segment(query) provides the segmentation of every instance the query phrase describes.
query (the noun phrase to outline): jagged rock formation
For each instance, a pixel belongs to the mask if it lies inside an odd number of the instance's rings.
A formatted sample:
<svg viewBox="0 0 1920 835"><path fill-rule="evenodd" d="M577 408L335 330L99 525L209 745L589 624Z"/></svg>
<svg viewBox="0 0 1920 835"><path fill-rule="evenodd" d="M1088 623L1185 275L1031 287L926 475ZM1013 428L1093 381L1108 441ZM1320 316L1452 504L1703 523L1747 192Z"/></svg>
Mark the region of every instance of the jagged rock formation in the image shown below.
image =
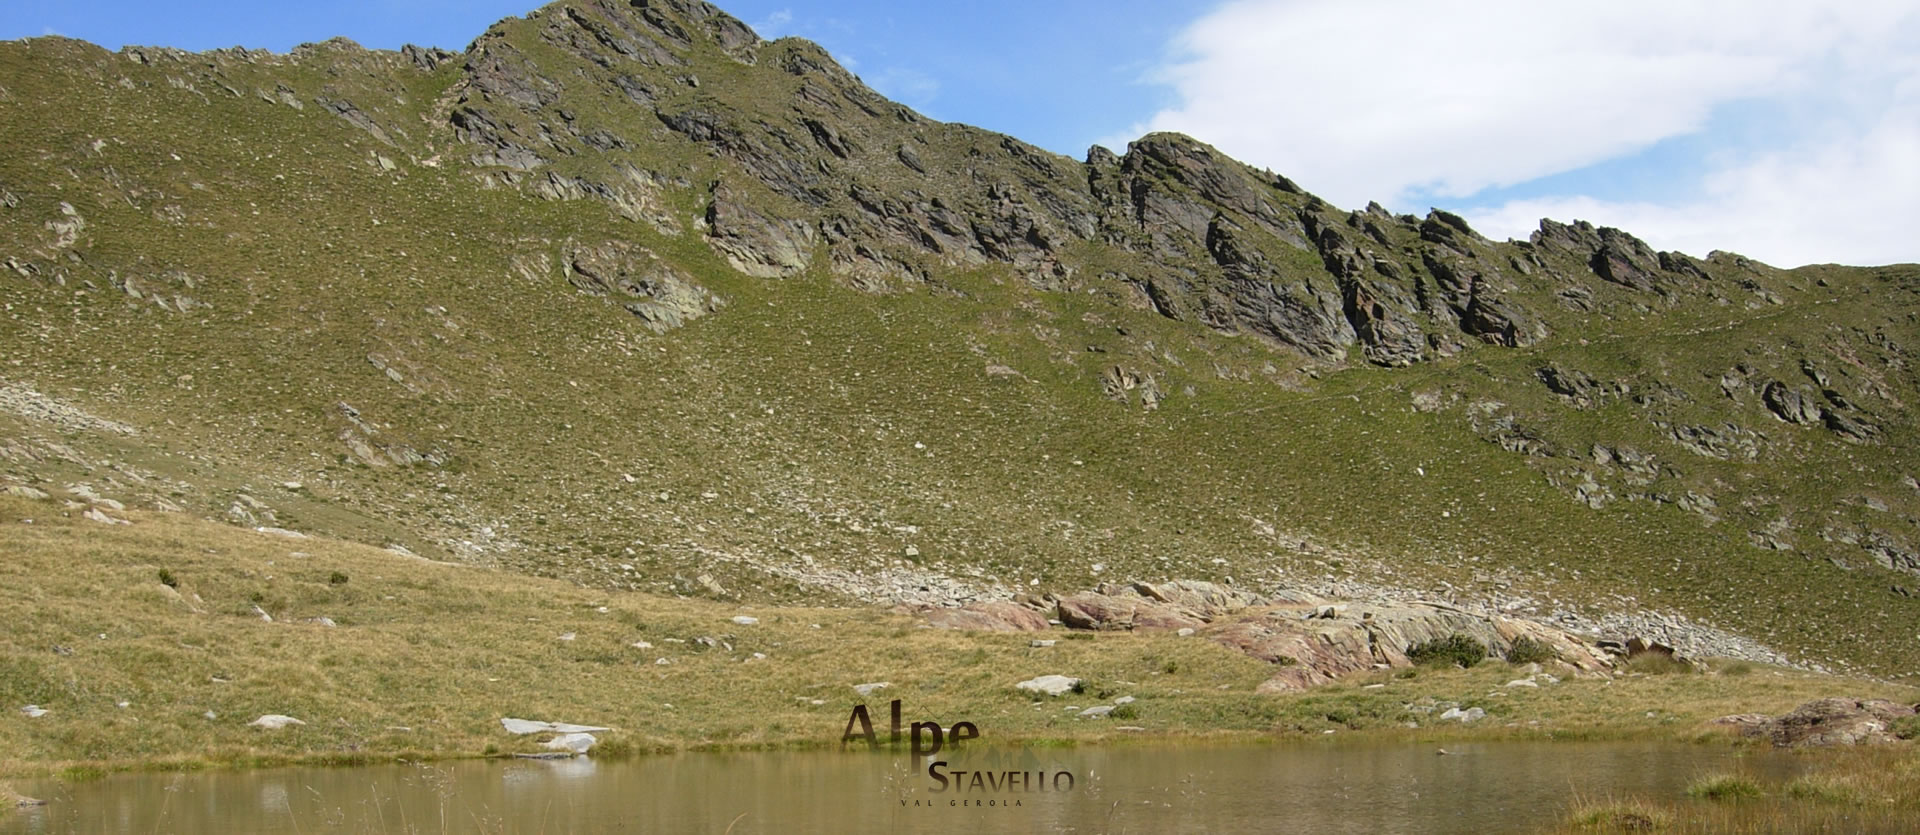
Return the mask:
<svg viewBox="0 0 1920 835"><path fill-rule="evenodd" d="M563 3L491 29L470 47L447 97L445 119L481 176L553 199L600 198L629 219L653 215L649 193L661 176L642 167L640 139L595 126L590 118L616 90L623 108L649 115L672 136L732 163L732 173L708 183L703 237L732 267L757 278L795 275L822 258L829 272L867 290L922 283L938 270L1004 264L1038 287L1068 289L1095 279L1075 252L1088 242L1108 246L1119 266L1098 276L1134 288L1161 315L1270 341L1326 363L1354 359L1403 367L1456 353L1463 336L1510 347L1530 347L1551 335L1544 316L1519 297L1518 281L1554 287L1554 299L1574 309L1665 304L1730 272L1761 279L1766 271L1740 258L1701 262L1677 253L1660 253L1620 230L1544 222L1531 241L1496 244L1475 233L1458 215L1436 210L1424 218L1391 215L1376 204L1357 212L1337 211L1284 178L1255 171L1186 136L1156 133L1131 144L1121 156L1096 147L1078 164L1013 139L961 126L934 123L877 95L811 43L788 39L767 44L726 13L702 2ZM756 96L709 95L690 69L710 50L748 68ZM348 101L322 98L320 104L386 144L396 141L382 123ZM413 66L430 73L457 56L421 60L415 49ZM1624 290L1595 295L1596 279Z"/></svg>

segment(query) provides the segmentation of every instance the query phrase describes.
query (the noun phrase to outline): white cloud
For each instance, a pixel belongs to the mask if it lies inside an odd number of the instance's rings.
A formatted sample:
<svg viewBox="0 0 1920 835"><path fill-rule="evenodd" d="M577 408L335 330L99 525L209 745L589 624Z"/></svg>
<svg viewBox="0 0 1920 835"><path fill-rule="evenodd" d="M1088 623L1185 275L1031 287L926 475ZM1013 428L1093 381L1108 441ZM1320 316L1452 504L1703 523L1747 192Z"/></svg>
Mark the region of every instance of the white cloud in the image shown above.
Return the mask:
<svg viewBox="0 0 1920 835"><path fill-rule="evenodd" d="M1657 248L1682 250L1699 256L1713 249L1733 250L1783 267L1825 262L1869 264L1920 261L1920 236L1914 229L1920 214L1920 96L1911 96L1858 135L1823 143L1758 154L1708 171L1697 196L1669 203L1603 201L1577 196L1515 201L1467 215L1486 235L1523 238L1537 227L1538 217L1580 218L1638 233Z"/></svg>
<svg viewBox="0 0 1920 835"><path fill-rule="evenodd" d="M1340 205L1463 197L1624 156L1664 139L1699 132L1718 106L1737 101L1822 102L1834 96L1832 123L1809 137L1804 125L1784 124L1758 148L1733 149L1709 171L1672 172L1681 179L1702 178L1699 197L1673 205L1601 203L1577 195L1508 205L1482 214L1484 222L1514 229L1520 213L1544 211L1557 215L1603 212L1631 231L1698 249L1748 247L1756 257L1795 260L1920 258L1919 244L1879 239L1871 211L1913 212L1916 125L1912 91L1842 100L1864 86L1884 92L1920 83L1911 40L1920 30L1920 1L1894 0L1820 4L1782 0L1625 0L1593 4L1542 3L1519 0L1233 0L1195 22L1174 41L1178 57L1154 76L1175 89L1181 104L1156 114L1135 130L1180 130L1210 142L1236 157L1280 171ZM1711 212L1732 212L1737 221L1718 221ZM1821 256L1812 247L1823 240L1835 243ZM1884 110L1888 97L1906 109Z"/></svg>
<svg viewBox="0 0 1920 835"><path fill-rule="evenodd" d="M789 33L793 19L793 15L790 9L781 9L771 13L752 27L758 35L764 39L773 40Z"/></svg>

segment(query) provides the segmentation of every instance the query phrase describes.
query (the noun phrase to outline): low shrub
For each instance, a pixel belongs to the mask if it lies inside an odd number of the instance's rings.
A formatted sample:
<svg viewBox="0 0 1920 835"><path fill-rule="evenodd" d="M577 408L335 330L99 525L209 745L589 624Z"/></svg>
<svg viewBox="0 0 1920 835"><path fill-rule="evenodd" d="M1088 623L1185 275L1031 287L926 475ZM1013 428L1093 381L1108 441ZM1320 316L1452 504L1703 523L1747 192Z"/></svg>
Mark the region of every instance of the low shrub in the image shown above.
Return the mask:
<svg viewBox="0 0 1920 835"><path fill-rule="evenodd" d="M1522 636L1514 641L1507 654L1507 661L1512 664L1547 663L1559 660L1559 654L1545 643L1528 636Z"/></svg>
<svg viewBox="0 0 1920 835"><path fill-rule="evenodd" d="M1487 646L1472 637L1459 633L1454 633L1449 636L1420 643L1409 648L1408 656L1414 663L1424 666L1435 666L1448 665L1470 668L1478 664L1488 656Z"/></svg>

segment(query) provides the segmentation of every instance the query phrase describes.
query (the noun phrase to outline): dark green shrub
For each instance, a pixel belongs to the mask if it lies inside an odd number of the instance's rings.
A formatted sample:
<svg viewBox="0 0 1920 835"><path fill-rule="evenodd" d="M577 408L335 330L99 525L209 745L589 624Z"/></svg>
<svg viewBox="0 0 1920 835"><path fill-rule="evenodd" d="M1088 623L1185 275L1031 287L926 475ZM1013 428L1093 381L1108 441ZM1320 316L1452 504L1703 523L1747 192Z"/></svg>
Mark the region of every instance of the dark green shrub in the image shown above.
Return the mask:
<svg viewBox="0 0 1920 835"><path fill-rule="evenodd" d="M1512 664L1547 663L1559 660L1558 654L1544 642L1528 636L1522 636L1514 641L1507 654L1507 661Z"/></svg>
<svg viewBox="0 0 1920 835"><path fill-rule="evenodd" d="M1447 665L1471 668L1486 658L1488 653L1486 645L1471 637L1460 633L1454 633L1446 637L1416 644L1408 649L1408 656L1414 663L1425 666L1440 666Z"/></svg>
<svg viewBox="0 0 1920 835"><path fill-rule="evenodd" d="M346 573L339 571L333 571L330 576L328 582L332 585L343 585L349 582L349 577Z"/></svg>
<svg viewBox="0 0 1920 835"><path fill-rule="evenodd" d="M177 588L178 581L171 571L163 568L158 571L158 578L161 583L171 588Z"/></svg>

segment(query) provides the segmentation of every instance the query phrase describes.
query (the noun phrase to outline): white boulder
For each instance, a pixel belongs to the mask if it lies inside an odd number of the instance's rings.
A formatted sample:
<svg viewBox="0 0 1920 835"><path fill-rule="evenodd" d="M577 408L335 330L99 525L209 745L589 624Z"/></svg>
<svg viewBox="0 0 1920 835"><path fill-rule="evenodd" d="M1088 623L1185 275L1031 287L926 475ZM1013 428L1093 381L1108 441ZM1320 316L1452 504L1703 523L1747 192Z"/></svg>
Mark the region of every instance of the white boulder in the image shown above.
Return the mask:
<svg viewBox="0 0 1920 835"><path fill-rule="evenodd" d="M1058 696L1071 691L1081 683L1081 679L1055 674L1041 676L1015 684L1016 689L1021 691L1052 696Z"/></svg>
<svg viewBox="0 0 1920 835"><path fill-rule="evenodd" d="M268 730L279 730L291 726L304 726L305 722L296 718L278 714L267 714L259 717L252 722L248 723L250 727L256 727Z"/></svg>

